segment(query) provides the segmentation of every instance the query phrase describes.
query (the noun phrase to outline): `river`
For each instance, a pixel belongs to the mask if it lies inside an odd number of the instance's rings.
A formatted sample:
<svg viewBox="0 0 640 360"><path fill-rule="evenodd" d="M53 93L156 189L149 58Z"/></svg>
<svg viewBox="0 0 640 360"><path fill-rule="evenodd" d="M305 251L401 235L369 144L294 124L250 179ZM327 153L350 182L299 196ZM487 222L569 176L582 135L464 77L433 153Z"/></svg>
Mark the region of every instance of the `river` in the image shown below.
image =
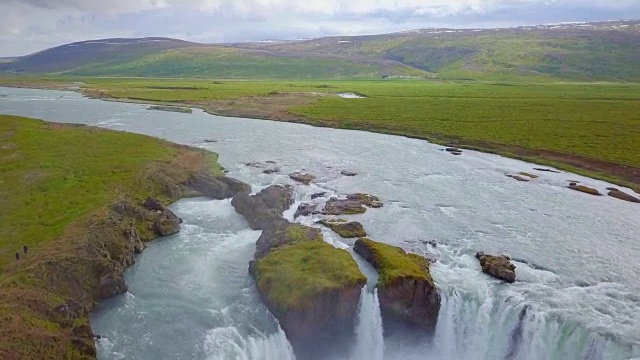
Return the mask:
<svg viewBox="0 0 640 360"><path fill-rule="evenodd" d="M352 218L362 223L371 237L435 259L431 270L443 302L434 339L384 335L375 291L362 292L355 345L343 359L488 359L640 359L640 214L638 205L607 197L594 197L567 189L568 179L604 190L611 184L568 173L538 173L541 177L525 184L506 177L505 173L533 172L534 164L466 150L461 157L442 152L442 147L419 140L395 136L259 120L212 116L196 109L193 114L147 111L147 106L87 99L74 92L0 88L0 113L33 117L55 122L73 122L151 135L217 152L229 176L252 184L255 191L273 184L295 185L296 205L320 190L330 195L362 192L379 196L386 206ZM259 232L250 230L243 218L235 213L229 202L189 198L171 206L185 221L182 233L154 242L126 273L130 293L104 303L92 316L93 331L103 337L98 343L99 359L294 359L290 346L278 324L261 303L247 269ZM518 281L514 284L504 284L483 274L474 256L477 251L508 254L516 260ZM303 169L319 177L309 187L292 182L287 174ZM354 244L323 228L326 241L347 249ZM265 169L245 164L275 161L280 170L277 174L262 174ZM343 170L358 172L358 177L345 177L339 173ZM312 224L315 218L301 218L302 223Z"/></svg>

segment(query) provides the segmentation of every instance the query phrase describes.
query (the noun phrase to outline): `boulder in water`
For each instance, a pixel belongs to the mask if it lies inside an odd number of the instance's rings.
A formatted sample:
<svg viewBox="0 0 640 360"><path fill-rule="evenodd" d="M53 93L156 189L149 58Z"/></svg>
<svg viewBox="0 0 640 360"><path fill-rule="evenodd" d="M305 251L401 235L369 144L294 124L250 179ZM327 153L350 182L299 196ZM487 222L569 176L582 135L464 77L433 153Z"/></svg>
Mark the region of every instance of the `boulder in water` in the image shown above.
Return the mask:
<svg viewBox="0 0 640 360"><path fill-rule="evenodd" d="M527 178L536 179L540 177L537 175L525 172L519 172L518 174L522 176L529 177Z"/></svg>
<svg viewBox="0 0 640 360"><path fill-rule="evenodd" d="M609 193L607 194L611 197L613 197L622 200L635 203L640 203L640 199L617 189L611 189Z"/></svg>
<svg viewBox="0 0 640 360"><path fill-rule="evenodd" d="M572 182L569 186L570 189L592 195L598 196L602 196L602 195L597 189L582 185L577 184Z"/></svg>
<svg viewBox="0 0 640 360"><path fill-rule="evenodd" d="M526 178L525 178L521 176L517 175L506 174L505 176L509 177L510 178L514 179L521 182L528 182L531 180Z"/></svg>
<svg viewBox="0 0 640 360"><path fill-rule="evenodd" d="M354 331L360 293L367 279L360 271L356 262L346 250L337 249L325 242L319 230L299 224L292 224L287 222L265 230L258 241L255 257L250 266L250 272L254 278L261 298L271 312L278 320L291 343L298 359L323 359L328 357L327 353L336 349L346 350L353 341Z"/></svg>
<svg viewBox="0 0 640 360"><path fill-rule="evenodd" d="M325 192L318 192L320 193L315 193L311 195L311 198L312 200L326 196L327 193Z"/></svg>
<svg viewBox="0 0 640 360"><path fill-rule="evenodd" d="M356 172L353 172L344 170L340 173L344 176L350 177L354 177L358 175Z"/></svg>
<svg viewBox="0 0 640 360"><path fill-rule="evenodd" d="M298 218L300 216L305 216L316 215L320 214L320 211L318 211L318 205L316 204L302 203L304 204L299 205L297 210L295 214L294 213L294 218Z"/></svg>
<svg viewBox="0 0 640 360"><path fill-rule="evenodd" d="M312 175L307 173L298 172L297 173L289 174L291 175L289 177L293 180L303 184L308 185L316 178Z"/></svg>
<svg viewBox="0 0 640 360"><path fill-rule="evenodd" d="M383 206L383 204L378 197L372 196L370 195L357 193L348 195L346 199L331 198L327 202L323 211L324 214L329 215L344 215L365 213L367 211L367 207L375 208L379 208Z"/></svg>
<svg viewBox="0 0 640 360"><path fill-rule="evenodd" d="M476 257L480 262L483 272L496 278L509 283L514 283L516 279L516 274L515 272L516 266L512 264L509 257L505 256L497 256L484 254L483 252L478 252Z"/></svg>
<svg viewBox="0 0 640 360"><path fill-rule="evenodd" d="M252 196L247 193L243 192L237 194L232 200L232 204L238 213L244 216L253 230L263 230L276 225L286 222L282 215L294 202L293 195L293 190L290 186L278 185L273 185Z"/></svg>
<svg viewBox="0 0 640 360"><path fill-rule="evenodd" d="M339 220L324 219L318 222L329 228L335 232L343 238L361 238L367 236L367 235L362 224L358 222L347 222L343 220L337 219Z"/></svg>
<svg viewBox="0 0 640 360"><path fill-rule="evenodd" d="M360 255L376 269L380 275L377 285L382 315L385 321L398 322L416 327L430 332L435 330L440 306L440 298L430 273L429 261L420 255L408 253L401 248L374 241L366 238L356 240L354 251Z"/></svg>

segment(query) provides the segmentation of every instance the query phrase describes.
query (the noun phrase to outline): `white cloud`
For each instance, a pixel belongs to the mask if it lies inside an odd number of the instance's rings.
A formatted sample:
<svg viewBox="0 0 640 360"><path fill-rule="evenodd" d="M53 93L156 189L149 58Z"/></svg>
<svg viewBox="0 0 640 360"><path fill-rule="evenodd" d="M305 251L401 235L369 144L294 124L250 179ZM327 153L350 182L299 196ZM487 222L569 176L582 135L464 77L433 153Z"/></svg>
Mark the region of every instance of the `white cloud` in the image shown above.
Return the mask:
<svg viewBox="0 0 640 360"><path fill-rule="evenodd" d="M220 41L257 40L276 37L291 38L331 35L377 33L440 25L474 27L498 24L509 25L571 21L607 20L611 17L626 18L640 18L640 0L334 0L61 0L0 0L0 13L4 15L0 27L0 56L17 55L35 51L50 46L87 39L120 36L177 36L198 41Z"/></svg>

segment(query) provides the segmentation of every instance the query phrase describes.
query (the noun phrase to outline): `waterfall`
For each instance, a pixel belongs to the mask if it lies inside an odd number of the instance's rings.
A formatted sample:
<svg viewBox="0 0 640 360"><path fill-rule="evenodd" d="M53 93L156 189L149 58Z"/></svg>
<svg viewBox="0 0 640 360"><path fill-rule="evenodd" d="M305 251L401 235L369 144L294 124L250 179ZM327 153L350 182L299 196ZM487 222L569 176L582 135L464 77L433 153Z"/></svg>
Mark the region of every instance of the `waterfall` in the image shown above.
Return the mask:
<svg viewBox="0 0 640 360"><path fill-rule="evenodd" d="M532 360L574 359L579 360L607 360L628 359L632 357L633 349L619 345L607 337L589 331L575 324L568 323L536 310L533 306L513 301L489 297L481 301L454 291L442 294L442 303L435 335L428 359L455 359L460 360L483 359Z"/></svg>
<svg viewBox="0 0 640 360"><path fill-rule="evenodd" d="M356 329L356 343L352 360L383 360L384 356L384 348L383 327L377 288L371 294L367 289L367 285L361 291L358 314L358 321Z"/></svg>
<svg viewBox="0 0 640 360"><path fill-rule="evenodd" d="M296 360L293 350L283 330L278 325L278 332L266 337L254 338L256 337L250 337L248 343L249 355L248 359L255 360L269 360L273 359L288 360Z"/></svg>
<svg viewBox="0 0 640 360"><path fill-rule="evenodd" d="M293 350L282 329L278 325L278 331L270 335L256 335L245 338L240 333L235 327L217 328L208 332L205 341L204 349L208 353L207 360L225 360L229 359L240 360L270 360L274 359L285 360L296 360Z"/></svg>

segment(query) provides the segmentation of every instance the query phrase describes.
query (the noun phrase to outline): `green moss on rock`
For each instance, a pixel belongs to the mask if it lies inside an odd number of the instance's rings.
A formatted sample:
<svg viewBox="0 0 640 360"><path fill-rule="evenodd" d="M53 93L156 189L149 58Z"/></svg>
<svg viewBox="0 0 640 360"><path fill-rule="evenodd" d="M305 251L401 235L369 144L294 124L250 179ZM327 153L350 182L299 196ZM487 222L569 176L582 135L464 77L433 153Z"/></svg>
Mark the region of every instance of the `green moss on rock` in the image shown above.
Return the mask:
<svg viewBox="0 0 640 360"><path fill-rule="evenodd" d="M347 222L343 219L333 220L325 220L320 221L321 224L328 227L339 235L343 238L359 238L367 236L366 232L363 226L358 222Z"/></svg>
<svg viewBox="0 0 640 360"><path fill-rule="evenodd" d="M597 189L582 185L575 184L571 184L569 187L570 189L581 192L596 196L602 196L602 195Z"/></svg>
<svg viewBox="0 0 640 360"><path fill-rule="evenodd" d="M429 262L424 258L415 254L409 254L401 248L374 241L366 238L357 240L354 250L370 262L378 271L380 275L378 283L378 287L382 289L395 284L398 280L403 279L426 280L433 286L433 280L429 271Z"/></svg>
<svg viewBox="0 0 640 360"><path fill-rule="evenodd" d="M285 313L291 310L300 310L311 306L316 298L330 292L362 285L366 282L366 278L360 271L355 261L347 251L335 248L321 239L306 241L301 241L293 245L274 250L263 258L256 261L254 274L259 291L266 296L269 304L277 309L277 312ZM287 231L287 237L293 241L306 239L306 226L290 226Z"/></svg>

